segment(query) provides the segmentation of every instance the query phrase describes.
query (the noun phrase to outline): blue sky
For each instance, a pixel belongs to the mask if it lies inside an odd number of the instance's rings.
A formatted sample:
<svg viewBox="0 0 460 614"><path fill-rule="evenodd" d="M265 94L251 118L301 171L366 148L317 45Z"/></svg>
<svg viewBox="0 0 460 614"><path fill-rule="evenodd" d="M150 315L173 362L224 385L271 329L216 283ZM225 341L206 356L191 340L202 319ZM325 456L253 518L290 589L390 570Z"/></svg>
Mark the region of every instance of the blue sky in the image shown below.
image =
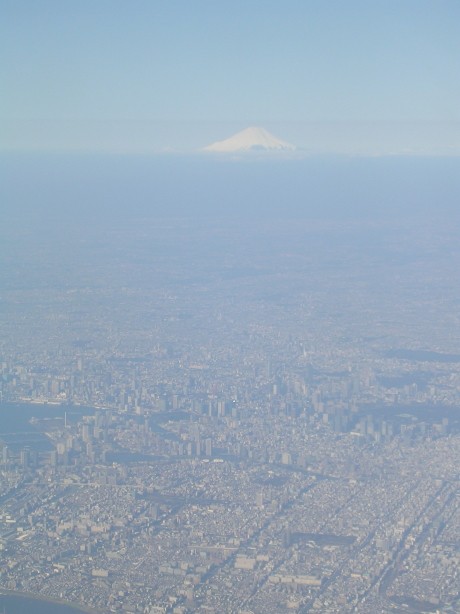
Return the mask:
<svg viewBox="0 0 460 614"><path fill-rule="evenodd" d="M456 0L237 0L0 0L0 76L3 92L0 104L3 149L65 149L129 151L193 148L227 136L249 125L264 125L278 135L314 152L389 153L460 153L460 2Z"/></svg>

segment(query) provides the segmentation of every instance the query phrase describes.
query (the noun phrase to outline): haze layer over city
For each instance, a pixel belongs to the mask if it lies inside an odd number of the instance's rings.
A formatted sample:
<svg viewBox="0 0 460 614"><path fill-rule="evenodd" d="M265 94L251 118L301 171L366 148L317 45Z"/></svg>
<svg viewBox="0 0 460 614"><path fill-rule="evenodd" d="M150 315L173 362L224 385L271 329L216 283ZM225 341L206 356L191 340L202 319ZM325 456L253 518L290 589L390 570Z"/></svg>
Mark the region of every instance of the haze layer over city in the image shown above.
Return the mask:
<svg viewBox="0 0 460 614"><path fill-rule="evenodd" d="M9 613L278 614L296 612L380 614L459 611L460 465L460 180L458 86L452 79L457 39L452 33L459 6L454 2L350 3L287 2L283 11L276 2L187 4L82 2L79 7L42 1L5 4L2 42L12 62L3 70L10 90L0 118L6 128L0 150L0 608Z"/></svg>

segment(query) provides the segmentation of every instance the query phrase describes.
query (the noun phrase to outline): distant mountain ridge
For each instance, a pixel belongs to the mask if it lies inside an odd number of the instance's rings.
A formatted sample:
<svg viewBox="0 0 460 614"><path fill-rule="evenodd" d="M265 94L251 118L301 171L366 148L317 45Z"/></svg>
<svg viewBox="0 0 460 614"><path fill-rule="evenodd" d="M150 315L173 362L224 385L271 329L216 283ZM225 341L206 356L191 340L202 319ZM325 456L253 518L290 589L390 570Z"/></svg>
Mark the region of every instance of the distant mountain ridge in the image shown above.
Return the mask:
<svg viewBox="0 0 460 614"><path fill-rule="evenodd" d="M240 152L263 151L293 151L297 148L295 146L274 136L263 127L249 127L224 140L213 143L205 147L202 151L213 152L227 153Z"/></svg>

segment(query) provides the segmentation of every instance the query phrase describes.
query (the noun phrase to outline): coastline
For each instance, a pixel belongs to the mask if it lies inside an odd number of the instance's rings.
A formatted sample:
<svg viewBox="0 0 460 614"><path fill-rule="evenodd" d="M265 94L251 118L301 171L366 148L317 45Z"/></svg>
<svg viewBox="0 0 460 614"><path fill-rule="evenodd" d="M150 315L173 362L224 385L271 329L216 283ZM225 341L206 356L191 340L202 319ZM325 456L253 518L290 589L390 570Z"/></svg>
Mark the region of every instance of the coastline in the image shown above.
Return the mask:
<svg viewBox="0 0 460 614"><path fill-rule="evenodd" d="M1 604L2 597L10 597L18 600L27 600L40 602L44 604L50 604L67 608L71 614L72 609L75 614L101 614L100 610L95 610L80 604L46 596L42 594L31 593L6 589L0 586L0 606Z"/></svg>

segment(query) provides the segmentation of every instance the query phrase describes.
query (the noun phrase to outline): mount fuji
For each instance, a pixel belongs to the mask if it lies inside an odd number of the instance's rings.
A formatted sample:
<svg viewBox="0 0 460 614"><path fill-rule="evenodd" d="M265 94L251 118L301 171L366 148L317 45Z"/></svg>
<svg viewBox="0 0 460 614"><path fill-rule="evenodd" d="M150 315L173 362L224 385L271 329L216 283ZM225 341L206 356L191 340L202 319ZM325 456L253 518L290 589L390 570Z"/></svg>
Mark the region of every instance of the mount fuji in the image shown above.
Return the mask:
<svg viewBox="0 0 460 614"><path fill-rule="evenodd" d="M293 151L297 148L293 145L277 138L261 127L249 127L224 140L213 143L204 148L203 151L224 153L247 152L259 151L264 152L275 151L279 152L286 151Z"/></svg>

